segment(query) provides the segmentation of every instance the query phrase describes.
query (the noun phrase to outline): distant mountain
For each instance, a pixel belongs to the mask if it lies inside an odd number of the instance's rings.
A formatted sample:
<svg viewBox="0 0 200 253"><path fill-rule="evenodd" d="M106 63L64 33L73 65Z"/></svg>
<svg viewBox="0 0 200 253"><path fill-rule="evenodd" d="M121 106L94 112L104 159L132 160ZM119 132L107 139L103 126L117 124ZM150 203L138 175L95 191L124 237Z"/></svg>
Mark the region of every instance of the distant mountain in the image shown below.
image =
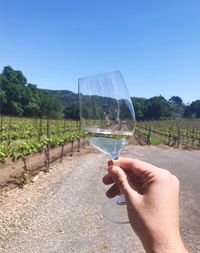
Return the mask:
<svg viewBox="0 0 200 253"><path fill-rule="evenodd" d="M44 89L40 89L40 90L49 92L52 95L60 101L61 105L61 106L63 109L69 106L75 102L78 102L78 94L71 92L73 91L65 90L52 90Z"/></svg>

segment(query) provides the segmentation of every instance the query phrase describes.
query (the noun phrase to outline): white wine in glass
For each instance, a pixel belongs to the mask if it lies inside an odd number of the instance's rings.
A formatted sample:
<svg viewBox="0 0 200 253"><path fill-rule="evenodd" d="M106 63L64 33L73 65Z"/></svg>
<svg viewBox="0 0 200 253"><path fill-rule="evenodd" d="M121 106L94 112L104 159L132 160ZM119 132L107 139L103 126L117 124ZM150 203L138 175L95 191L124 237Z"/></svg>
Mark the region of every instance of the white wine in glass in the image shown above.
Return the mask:
<svg viewBox="0 0 200 253"><path fill-rule="evenodd" d="M121 151L133 135L135 126L135 115L133 106L124 80L122 74L118 71L100 74L79 79L78 83L79 89L80 116L82 128L89 140L96 148L110 156L110 158L114 160L118 158ZM124 197L121 195L108 200L104 203L102 210L104 217L108 219L110 222L119 224L128 223L128 219Z"/></svg>

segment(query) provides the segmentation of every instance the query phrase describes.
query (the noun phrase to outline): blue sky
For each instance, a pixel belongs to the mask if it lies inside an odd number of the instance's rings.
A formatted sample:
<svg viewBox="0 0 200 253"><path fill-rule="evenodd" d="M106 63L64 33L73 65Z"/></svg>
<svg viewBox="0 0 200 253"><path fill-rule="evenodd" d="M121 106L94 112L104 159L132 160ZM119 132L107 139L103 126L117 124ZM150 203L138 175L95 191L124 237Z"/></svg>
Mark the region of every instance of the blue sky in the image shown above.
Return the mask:
<svg viewBox="0 0 200 253"><path fill-rule="evenodd" d="M0 72L6 64L22 71L27 78L29 82L36 84L39 88L58 89L65 89L77 92L77 78L101 72L119 70L123 73L131 96L143 97L147 98L158 95L162 95L168 99L173 95L179 95L186 103L200 98L200 0L170 0L166 1L156 0L142 0L138 1L132 0L58 0L0 0Z"/></svg>

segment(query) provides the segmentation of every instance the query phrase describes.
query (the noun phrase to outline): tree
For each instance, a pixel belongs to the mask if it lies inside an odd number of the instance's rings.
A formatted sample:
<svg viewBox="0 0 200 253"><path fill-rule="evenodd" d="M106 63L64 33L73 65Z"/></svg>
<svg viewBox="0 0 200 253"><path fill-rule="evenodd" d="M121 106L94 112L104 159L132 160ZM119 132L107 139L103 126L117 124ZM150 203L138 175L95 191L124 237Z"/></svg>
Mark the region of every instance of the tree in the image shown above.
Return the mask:
<svg viewBox="0 0 200 253"><path fill-rule="evenodd" d="M184 113L184 117L193 117L200 118L200 100L195 100L197 101L193 101L189 106L186 106Z"/></svg>
<svg viewBox="0 0 200 253"><path fill-rule="evenodd" d="M132 100L133 105L135 112L137 121L138 120L142 120L146 119L147 115L148 107L148 99L144 98L139 98L133 97Z"/></svg>
<svg viewBox="0 0 200 253"><path fill-rule="evenodd" d="M13 70L10 66L5 66L0 77L0 86L1 88L4 92L4 103L2 107L2 113L13 115L22 115L24 111L22 103L22 97L25 96L25 89L26 79L23 75L21 71L17 71Z"/></svg>
<svg viewBox="0 0 200 253"><path fill-rule="evenodd" d="M150 98L148 101L148 106L146 118L149 119L160 119L162 117L169 117L171 114L170 107L168 101L162 96L157 96Z"/></svg>
<svg viewBox="0 0 200 253"><path fill-rule="evenodd" d="M9 110L11 113L11 115L22 116L24 111L21 104L17 102L13 101L10 101L8 105Z"/></svg>
<svg viewBox="0 0 200 253"><path fill-rule="evenodd" d="M190 118L192 115L190 107L190 105L187 105L184 110L183 115L183 117Z"/></svg>
<svg viewBox="0 0 200 253"><path fill-rule="evenodd" d="M172 115L176 117L182 117L183 114L185 109L185 106L181 98L177 96L172 96L169 100L170 105L171 109Z"/></svg>
<svg viewBox="0 0 200 253"><path fill-rule="evenodd" d="M182 99L178 96L173 96L169 99L169 103L172 104L179 106L183 104L183 103Z"/></svg>
<svg viewBox="0 0 200 253"><path fill-rule="evenodd" d="M22 86L26 85L27 81L27 80L24 76L21 71L18 71L14 70L9 66L5 66L7 67L4 67L2 74L2 76L6 77L6 79L12 83L19 84L24 85Z"/></svg>
<svg viewBox="0 0 200 253"><path fill-rule="evenodd" d="M40 91L35 84L27 84L27 80L21 71L12 69L10 66L5 66L0 77L0 93L1 113L10 115L23 116L35 116L50 117L54 118L61 117L62 113L59 102L56 98L52 95L44 91Z"/></svg>
<svg viewBox="0 0 200 253"><path fill-rule="evenodd" d="M41 92L40 93L40 109L39 116L49 118L57 118L59 117L57 116L61 114L58 114L61 110L61 107L59 101L49 93L47 92L43 91Z"/></svg>
<svg viewBox="0 0 200 253"><path fill-rule="evenodd" d="M78 102L75 102L73 103L64 109L64 117L67 119L78 120L80 119L79 112L79 106Z"/></svg>
<svg viewBox="0 0 200 253"><path fill-rule="evenodd" d="M1 113L3 109L5 104L6 104L7 100L6 99L6 95L4 91L0 88L0 113Z"/></svg>

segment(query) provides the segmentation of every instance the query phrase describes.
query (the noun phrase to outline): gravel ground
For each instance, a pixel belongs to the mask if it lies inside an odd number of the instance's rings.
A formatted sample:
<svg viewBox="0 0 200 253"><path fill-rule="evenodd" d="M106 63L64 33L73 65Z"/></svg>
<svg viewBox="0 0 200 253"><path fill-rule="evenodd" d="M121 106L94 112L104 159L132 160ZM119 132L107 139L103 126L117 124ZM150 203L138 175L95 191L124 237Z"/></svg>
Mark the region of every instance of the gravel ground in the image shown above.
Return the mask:
<svg viewBox="0 0 200 253"><path fill-rule="evenodd" d="M107 156L96 151L89 146L84 151L72 157L66 157L62 163L54 163L51 167L50 173L42 174L37 182L28 184L22 189L14 189L0 197L1 208L0 209L0 252L7 253L69 253L73 252L88 253L127 253L131 252L140 253L145 253L140 242L132 231L129 225L114 225L109 223L102 217L101 210L102 204L105 199L105 193L106 187L102 184L101 179L105 172L107 160ZM122 156L136 157L154 163L154 164L168 169L178 176L181 182L181 194L180 198L181 210L181 229L185 240L193 252L200 252L200 186L199 182L200 176L200 151L182 151L171 149L164 147L146 147L129 145L123 152Z"/></svg>

